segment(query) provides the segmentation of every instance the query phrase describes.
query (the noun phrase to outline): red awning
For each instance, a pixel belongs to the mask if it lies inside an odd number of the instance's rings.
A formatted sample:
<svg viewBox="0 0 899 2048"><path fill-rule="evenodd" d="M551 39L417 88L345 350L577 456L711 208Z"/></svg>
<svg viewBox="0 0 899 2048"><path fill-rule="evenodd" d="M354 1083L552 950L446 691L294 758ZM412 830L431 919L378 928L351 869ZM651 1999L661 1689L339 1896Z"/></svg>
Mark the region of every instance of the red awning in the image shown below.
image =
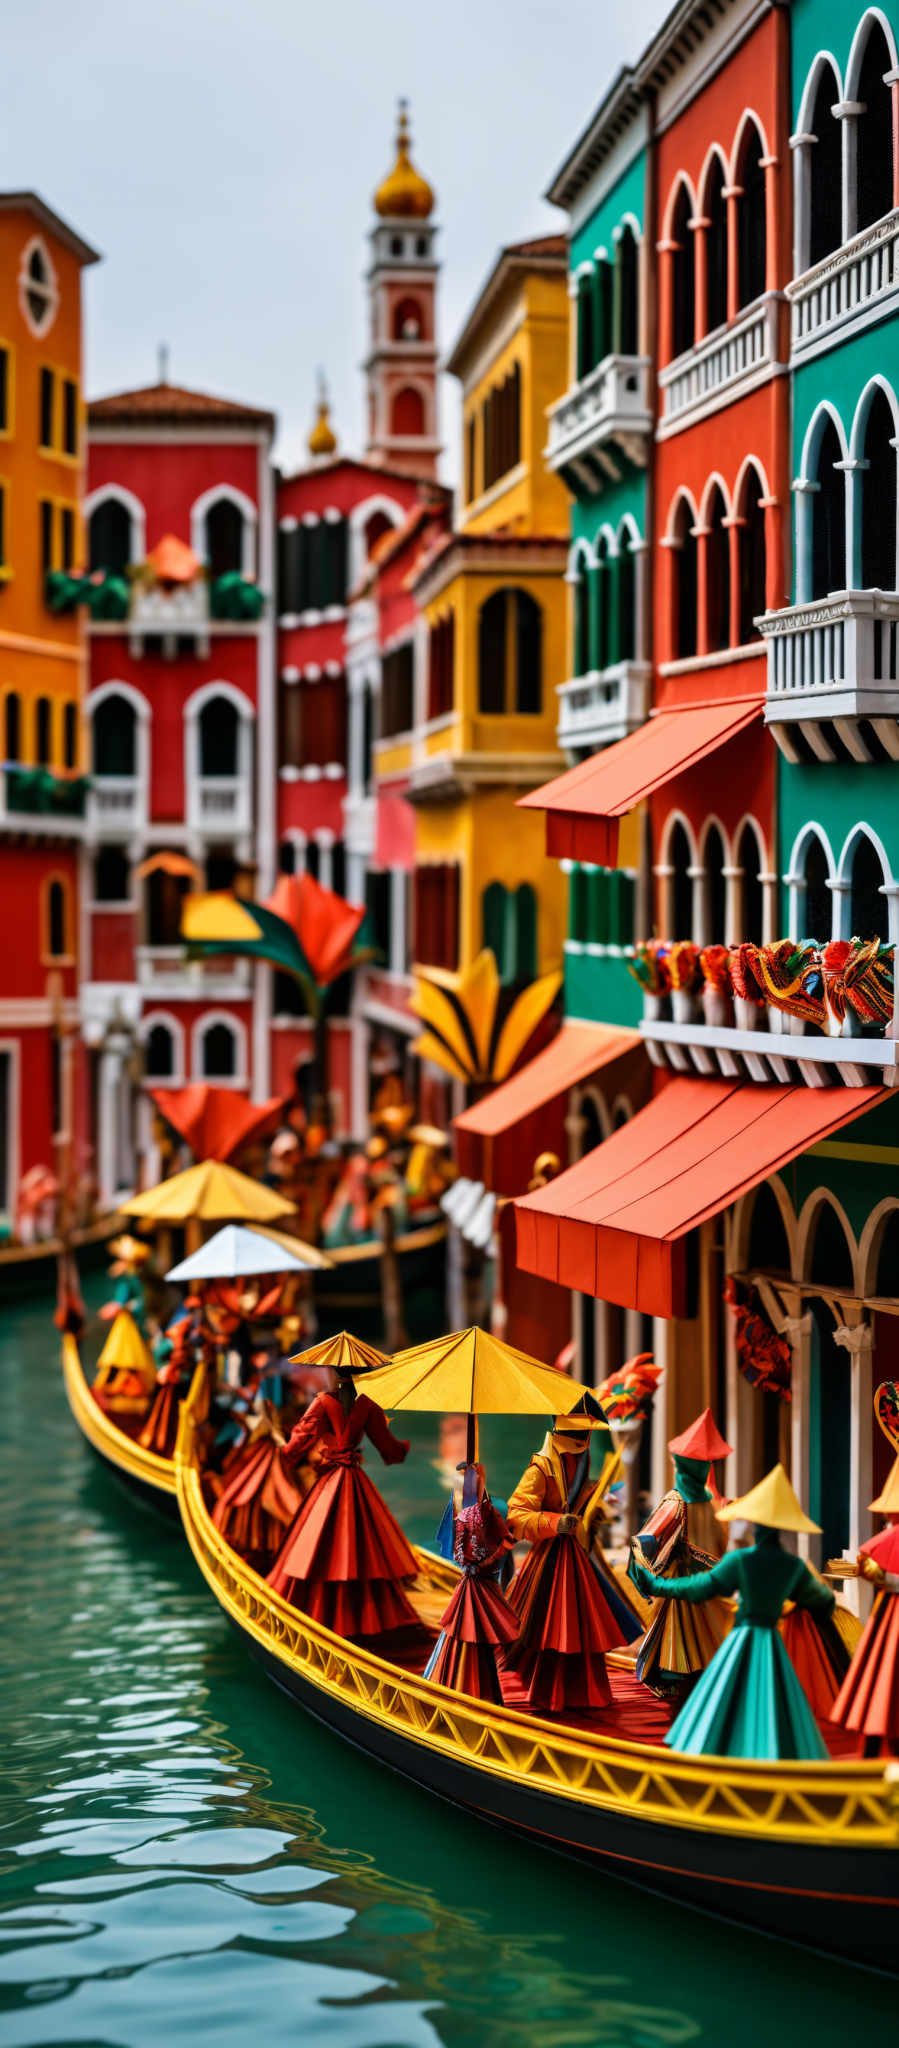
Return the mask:
<svg viewBox="0 0 899 2048"><path fill-rule="evenodd" d="M459 1170L500 1195L513 1195L527 1186L535 1158L541 1150L558 1150L563 1146L567 1091L641 1044L640 1033L630 1029L580 1023L565 1023L557 1036L517 1073L453 1120ZM550 1116L554 1104L558 1109L558 1118Z"/></svg>
<svg viewBox="0 0 899 2048"><path fill-rule="evenodd" d="M380 868L398 868L409 871L414 870L416 855L416 816L414 808L403 794L380 792L377 798L375 860Z"/></svg>
<svg viewBox="0 0 899 2048"><path fill-rule="evenodd" d="M286 1103L278 1096L260 1104L249 1102L235 1090L198 1082L178 1089L152 1088L147 1092L165 1119L186 1140L198 1161L210 1158L227 1162L244 1144L260 1139L274 1129L284 1113Z"/></svg>
<svg viewBox="0 0 899 2048"><path fill-rule="evenodd" d="M675 1317L686 1312L686 1235L817 1142L865 1112L887 1093L883 1088L818 1088L676 1078L627 1124L546 1187L515 1202L517 1263L525 1270L573 1289L649 1313Z"/></svg>
<svg viewBox="0 0 899 2048"><path fill-rule="evenodd" d="M518 800L521 807L546 810L548 856L581 860L608 867L616 865L619 820L653 792L727 742L763 714L763 699L743 699L722 703L694 705L658 712L634 733L579 764L540 789Z"/></svg>

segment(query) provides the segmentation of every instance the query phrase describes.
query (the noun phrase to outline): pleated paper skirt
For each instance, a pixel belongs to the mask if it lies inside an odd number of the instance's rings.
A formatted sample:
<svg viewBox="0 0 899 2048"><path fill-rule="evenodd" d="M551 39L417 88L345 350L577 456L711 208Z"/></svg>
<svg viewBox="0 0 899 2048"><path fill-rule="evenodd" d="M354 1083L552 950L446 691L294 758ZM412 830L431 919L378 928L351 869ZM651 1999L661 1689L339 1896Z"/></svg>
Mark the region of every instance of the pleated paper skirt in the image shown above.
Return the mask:
<svg viewBox="0 0 899 2048"><path fill-rule="evenodd" d="M519 1622L494 1579L467 1572L461 1580L442 1619L441 1631L424 1675L434 1682L474 1697L502 1704L502 1694L496 1657L518 1637Z"/></svg>
<svg viewBox="0 0 899 2048"><path fill-rule="evenodd" d="M737 1621L697 1682L664 1740L671 1749L694 1755L718 1755L751 1759L826 1760L828 1753L780 1636L774 1626Z"/></svg>
<svg viewBox="0 0 899 2048"><path fill-rule="evenodd" d="M302 1504L303 1494L286 1474L275 1440L270 1438L242 1449L230 1467L212 1515L213 1522L233 1548L246 1554L273 1556L282 1544L288 1529Z"/></svg>
<svg viewBox="0 0 899 2048"><path fill-rule="evenodd" d="M860 1745L885 1755L899 1755L899 1596L882 1588L877 1594L871 1613L830 1716L833 1722L860 1737Z"/></svg>
<svg viewBox="0 0 899 2048"><path fill-rule="evenodd" d="M517 1671L527 1692L529 1707L544 1712L593 1709L609 1703L611 1695L605 1668L605 1653L635 1639L641 1626L627 1598L609 1570L592 1559L572 1535L553 1537L534 1545L509 1590L508 1603L519 1618L519 1635L508 1651L507 1663Z"/></svg>
<svg viewBox="0 0 899 2048"><path fill-rule="evenodd" d="M137 1440L142 1447L164 1457L173 1457L177 1435L180 1394L180 1383L172 1382L159 1386L154 1396L147 1419Z"/></svg>
<svg viewBox="0 0 899 2048"><path fill-rule="evenodd" d="M320 1477L297 1514L267 1579L276 1592L322 1625L347 1637L368 1636L418 1624L418 1618L402 1588L402 1581L417 1576L418 1563L402 1531L361 1466L335 1466Z"/></svg>
<svg viewBox="0 0 899 2048"><path fill-rule="evenodd" d="M636 1664L636 1676L662 1698L683 1695L709 1663L733 1625L734 1610L726 1600L715 1598L696 1605L661 1597L656 1604L656 1610L640 1644Z"/></svg>
<svg viewBox="0 0 899 2048"><path fill-rule="evenodd" d="M793 1606L779 1621L778 1630L800 1684L816 1718L825 1720L830 1714L850 1664L850 1651L843 1639L832 1615L815 1615L810 1611Z"/></svg>

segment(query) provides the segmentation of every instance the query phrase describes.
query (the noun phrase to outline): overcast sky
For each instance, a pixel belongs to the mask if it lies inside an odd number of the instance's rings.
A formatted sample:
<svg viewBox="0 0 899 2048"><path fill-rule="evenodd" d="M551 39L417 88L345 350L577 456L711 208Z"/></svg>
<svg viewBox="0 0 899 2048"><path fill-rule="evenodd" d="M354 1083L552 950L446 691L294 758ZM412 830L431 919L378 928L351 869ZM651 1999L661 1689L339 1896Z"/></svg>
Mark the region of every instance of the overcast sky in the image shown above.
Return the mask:
<svg viewBox="0 0 899 2048"><path fill-rule="evenodd" d="M563 0L562 6L509 0L313 0L116 0L32 0L5 13L0 156L4 189L32 187L103 253L103 263L87 273L87 389L91 396L155 381L158 343L169 344L172 381L269 406L280 418L279 457L288 467L300 460L313 415L316 366L326 369L342 446L361 447L366 239L373 189L391 165L396 97L411 99L414 160L436 188L442 264L439 328L443 348L451 342L501 243L565 225L540 195L621 63L634 58L665 12L663 0L630 0L612 9L601 0ZM445 379L443 422L449 480L457 476L455 383Z"/></svg>

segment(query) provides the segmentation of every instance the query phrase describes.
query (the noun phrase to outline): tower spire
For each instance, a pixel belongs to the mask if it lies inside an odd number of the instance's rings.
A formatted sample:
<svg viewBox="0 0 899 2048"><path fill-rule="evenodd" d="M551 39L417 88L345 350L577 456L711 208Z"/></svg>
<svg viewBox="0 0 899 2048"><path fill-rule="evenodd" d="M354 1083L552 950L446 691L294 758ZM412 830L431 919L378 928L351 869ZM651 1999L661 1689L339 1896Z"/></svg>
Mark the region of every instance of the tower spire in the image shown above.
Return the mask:
<svg viewBox="0 0 899 2048"><path fill-rule="evenodd" d="M336 453L338 444L336 436L330 424L330 407L327 383L324 371L320 368L317 373L317 418L308 438L307 445L308 451L313 460L319 461L326 460Z"/></svg>

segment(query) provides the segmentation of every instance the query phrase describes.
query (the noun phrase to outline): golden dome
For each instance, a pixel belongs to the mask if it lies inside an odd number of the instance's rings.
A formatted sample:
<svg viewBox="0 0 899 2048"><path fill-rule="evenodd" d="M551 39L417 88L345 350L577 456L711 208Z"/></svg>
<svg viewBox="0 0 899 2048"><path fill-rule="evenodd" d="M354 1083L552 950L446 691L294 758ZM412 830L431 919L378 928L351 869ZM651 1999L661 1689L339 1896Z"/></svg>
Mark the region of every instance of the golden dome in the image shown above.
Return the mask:
<svg viewBox="0 0 899 2048"><path fill-rule="evenodd" d="M320 383L317 405L317 417L316 422L308 437L307 446L310 456L316 459L326 458L336 453L338 444L336 436L330 424L330 407L323 378Z"/></svg>
<svg viewBox="0 0 899 2048"><path fill-rule="evenodd" d="M398 109L398 122L396 142L397 156L394 168L378 187L374 197L374 208L381 217L425 219L432 213L435 201L433 189L412 165L409 153L410 137L407 102L401 98Z"/></svg>

